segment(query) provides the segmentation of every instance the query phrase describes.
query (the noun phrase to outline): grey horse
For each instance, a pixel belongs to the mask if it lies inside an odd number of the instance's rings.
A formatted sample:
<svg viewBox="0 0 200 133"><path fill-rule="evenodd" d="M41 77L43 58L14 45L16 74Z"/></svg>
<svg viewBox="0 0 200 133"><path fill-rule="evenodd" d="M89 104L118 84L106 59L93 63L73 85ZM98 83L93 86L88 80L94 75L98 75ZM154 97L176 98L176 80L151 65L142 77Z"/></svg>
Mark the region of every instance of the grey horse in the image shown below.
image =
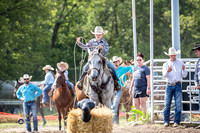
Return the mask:
<svg viewBox="0 0 200 133"><path fill-rule="evenodd" d="M114 81L110 71L107 67L107 65L106 60L108 60L99 53L101 53L101 49L97 49L90 53L88 60L89 68L86 76L84 80L83 86L83 90L85 93L90 99L90 100L94 102L96 106L100 103L104 105L109 108L111 108L111 104L113 99L114 93Z"/></svg>

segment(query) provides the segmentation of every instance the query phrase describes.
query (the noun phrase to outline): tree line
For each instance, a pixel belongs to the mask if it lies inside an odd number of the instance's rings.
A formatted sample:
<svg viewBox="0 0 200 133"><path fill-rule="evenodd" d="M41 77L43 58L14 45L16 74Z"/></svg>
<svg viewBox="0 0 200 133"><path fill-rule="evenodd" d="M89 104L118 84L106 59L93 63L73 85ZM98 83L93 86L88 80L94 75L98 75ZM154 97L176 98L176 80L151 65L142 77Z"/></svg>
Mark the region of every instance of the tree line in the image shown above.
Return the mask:
<svg viewBox="0 0 200 133"><path fill-rule="evenodd" d="M66 61L69 65L69 77L72 82L74 82L74 72L76 68L79 74L79 65L82 55L82 50L78 47L74 48L77 36L82 36L88 41L94 37L89 30L94 30L95 26L102 26L105 30L109 30L108 34L104 36L110 46L109 54L106 56L110 59L114 56L120 56L124 59L129 60L133 59L132 5L131 0L59 0L61 1L53 0L0 0L0 76L0 80L12 80L17 79L25 73L27 73L34 76L32 80L39 81L44 78L44 72L41 68L47 64L49 64L55 68L57 63L61 61ZM199 14L200 10L200 1L198 0L193 1L189 0L182 1L179 1L180 13L180 33L182 58L196 57L190 52L195 42L200 42L200 18ZM154 57L159 59L168 58L162 53L169 50L167 49L172 46L171 31L171 2L164 0L154 0ZM136 0L136 24L138 51L144 52L146 61L149 59L150 43L150 6L150 0ZM74 67L74 50L76 54L76 60L77 68Z"/></svg>

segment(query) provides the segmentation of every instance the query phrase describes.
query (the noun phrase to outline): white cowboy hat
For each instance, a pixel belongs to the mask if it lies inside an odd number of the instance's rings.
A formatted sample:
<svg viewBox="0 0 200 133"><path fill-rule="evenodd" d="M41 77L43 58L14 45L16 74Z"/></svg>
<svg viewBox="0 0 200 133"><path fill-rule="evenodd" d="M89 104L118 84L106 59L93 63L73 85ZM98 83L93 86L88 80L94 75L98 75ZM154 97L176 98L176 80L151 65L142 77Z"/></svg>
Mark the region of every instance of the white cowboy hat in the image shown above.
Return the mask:
<svg viewBox="0 0 200 133"><path fill-rule="evenodd" d="M60 66L63 65L64 65L66 69L66 71L69 67L68 63L64 62L59 62L61 63L57 63L58 70L59 68L60 70Z"/></svg>
<svg viewBox="0 0 200 133"><path fill-rule="evenodd" d="M122 58L121 57L113 56L111 61L113 62L118 61L121 63L122 62Z"/></svg>
<svg viewBox="0 0 200 133"><path fill-rule="evenodd" d="M167 55L176 55L181 53L181 51L180 50L176 51L177 50L173 47L170 47L168 51L170 53L163 52Z"/></svg>
<svg viewBox="0 0 200 133"><path fill-rule="evenodd" d="M27 75L29 74L24 74L23 77L20 77L20 81L24 81L22 80L27 79L31 80L32 76Z"/></svg>
<svg viewBox="0 0 200 133"><path fill-rule="evenodd" d="M96 26L95 29L94 33L92 30L91 33L94 34L103 34L104 35L108 33L108 30L103 31L103 28L100 26Z"/></svg>
<svg viewBox="0 0 200 133"><path fill-rule="evenodd" d="M51 65L47 65L43 67L43 70L52 70L53 72L54 68L52 67L51 66Z"/></svg>

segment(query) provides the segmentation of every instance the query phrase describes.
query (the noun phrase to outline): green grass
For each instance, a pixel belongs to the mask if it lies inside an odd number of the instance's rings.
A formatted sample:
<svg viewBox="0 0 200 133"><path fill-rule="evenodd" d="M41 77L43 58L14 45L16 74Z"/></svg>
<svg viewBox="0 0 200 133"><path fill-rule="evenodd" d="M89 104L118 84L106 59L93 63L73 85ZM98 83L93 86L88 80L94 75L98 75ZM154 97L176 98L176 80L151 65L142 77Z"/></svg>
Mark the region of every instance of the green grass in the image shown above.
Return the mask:
<svg viewBox="0 0 200 133"><path fill-rule="evenodd" d="M0 123L0 129L5 128L15 128L13 127L25 128L25 124L24 122L21 126L19 123L9 122L5 122L7 123ZM47 120L47 122L45 126L46 127L58 127L58 124L59 126L58 120ZM42 124L42 120L38 121L38 126L41 126ZM63 125L64 122L63 119L61 124ZM31 119L31 124L33 124L33 122Z"/></svg>

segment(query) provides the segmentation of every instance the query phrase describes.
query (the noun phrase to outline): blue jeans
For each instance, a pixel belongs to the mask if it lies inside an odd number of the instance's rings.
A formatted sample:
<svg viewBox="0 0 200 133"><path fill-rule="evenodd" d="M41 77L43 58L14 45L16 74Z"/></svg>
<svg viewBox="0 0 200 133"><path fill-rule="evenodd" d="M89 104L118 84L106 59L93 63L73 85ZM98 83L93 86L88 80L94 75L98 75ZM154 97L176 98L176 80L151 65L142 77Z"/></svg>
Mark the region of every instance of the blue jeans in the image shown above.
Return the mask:
<svg viewBox="0 0 200 133"><path fill-rule="evenodd" d="M170 108L173 95L174 95L175 105L176 107L175 112L175 116L174 123L180 124L181 115L182 107L182 102L181 104L182 98L182 92L181 83L179 83L174 86L169 86L168 84L165 92L165 104L163 113L164 119L164 123L169 123L170 119Z"/></svg>
<svg viewBox="0 0 200 133"><path fill-rule="evenodd" d="M66 80L67 84L74 90L74 87L70 81Z"/></svg>
<svg viewBox="0 0 200 133"><path fill-rule="evenodd" d="M52 84L47 84L49 85L45 85L45 87L43 89L43 103L47 103L48 101L48 94L47 93L50 89L51 91L51 88Z"/></svg>
<svg viewBox="0 0 200 133"><path fill-rule="evenodd" d="M111 69L113 74L118 82L119 80L119 79L117 75L115 66L108 60L105 62L107 62L107 66ZM83 77L83 75L87 72L89 67L87 62L83 68L82 74L79 80L80 81Z"/></svg>
<svg viewBox="0 0 200 133"><path fill-rule="evenodd" d="M30 119L31 121L30 113L30 109L32 112L33 119L34 131L38 131L38 127L37 112L37 106L36 102L29 103L25 102L23 102L23 108L25 117L26 127L27 131L31 132L31 124Z"/></svg>
<svg viewBox="0 0 200 133"><path fill-rule="evenodd" d="M113 115L117 115L118 111L118 107L120 102L121 96L123 90L121 88L119 91L118 89L115 93L113 101L111 107L112 113Z"/></svg>

